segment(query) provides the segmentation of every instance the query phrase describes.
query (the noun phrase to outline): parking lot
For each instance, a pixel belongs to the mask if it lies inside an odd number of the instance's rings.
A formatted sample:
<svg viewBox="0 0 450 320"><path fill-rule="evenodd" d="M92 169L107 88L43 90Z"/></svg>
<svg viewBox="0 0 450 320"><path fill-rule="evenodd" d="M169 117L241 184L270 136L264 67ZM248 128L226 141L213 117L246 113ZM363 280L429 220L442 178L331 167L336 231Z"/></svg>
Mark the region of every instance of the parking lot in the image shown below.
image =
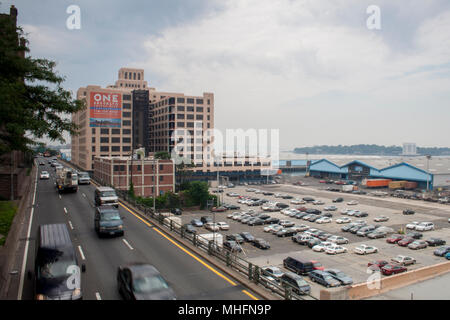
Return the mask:
<svg viewBox="0 0 450 320"><path fill-rule="evenodd" d="M220 231L223 235L232 234L244 232L249 232L256 238L263 238L270 243L271 248L267 250L258 249L249 243L242 244L243 252L239 253L240 256L260 266L270 265L280 267L283 271L283 260L288 256L319 261L326 268L339 269L353 278L354 283L366 282L370 275L367 268L367 263L374 260L389 260L398 255L405 255L414 257L418 263L407 267L410 270L442 262L446 259L433 255L434 247L416 250L387 243L385 238L372 239L341 231L342 224L336 224L335 219L342 217L341 210L346 208L368 212L368 217L360 218L349 217L353 220L362 219L369 224L376 224L393 228L396 231L414 221L421 221L433 222L436 230L423 232L423 240L433 237L440 238L449 242L450 238L450 224L447 220L450 216L450 209L448 205L421 203L411 200L392 198L386 198L380 199L368 196L338 193L320 190L316 186L301 187L278 184L275 185L239 186L225 190L222 196L225 203L239 205L241 210L229 210L225 212L185 212L182 216L183 223L189 223L192 219L207 215L214 218L216 222L223 221L229 224L229 231ZM264 212L273 217L291 221L298 225L304 224L310 227L347 238L350 243L343 245L349 252L335 255L329 255L323 252L315 252L307 246L300 245L292 241L290 236L283 238L278 237L274 234L262 231L265 226L249 226L226 217L229 213L252 209L258 212L263 212L260 206L255 207L237 203L238 198L226 196L227 192L234 192L240 195L281 202L287 204L292 208L303 206L321 210L326 206L335 205L338 209L332 212L332 223L320 224L286 216L280 212ZM314 205L310 203L299 205L294 205L289 202L293 199L283 199L270 195L246 191L250 187L277 193L287 194L300 199L307 196L324 201L323 205ZM352 249L362 244L366 244L379 248L377 253L362 255L355 254ZM316 284L312 284L312 295L318 297L323 286ZM387 222L373 222L374 218L381 215L389 217ZM403 215L402 211L406 208L412 208L417 212L412 215ZM332 203L332 198L343 197L345 202L337 203ZM357 200L360 204L351 206L346 204L351 200ZM198 233L210 233L205 228L199 228Z"/></svg>

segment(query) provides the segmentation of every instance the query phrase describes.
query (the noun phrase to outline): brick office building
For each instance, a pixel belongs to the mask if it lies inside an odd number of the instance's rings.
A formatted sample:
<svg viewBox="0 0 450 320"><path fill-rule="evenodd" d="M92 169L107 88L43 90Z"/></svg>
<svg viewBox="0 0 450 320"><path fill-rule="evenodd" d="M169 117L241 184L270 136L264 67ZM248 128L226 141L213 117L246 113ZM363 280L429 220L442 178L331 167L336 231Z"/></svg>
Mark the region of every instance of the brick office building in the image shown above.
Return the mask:
<svg viewBox="0 0 450 320"><path fill-rule="evenodd" d="M135 159L131 159L127 157L94 157L94 178L106 185L110 185L120 190L128 191L131 181L133 181L134 191L137 196L148 197L153 197L154 191L157 196L169 191L175 192L175 170L174 163L170 160L165 160L149 158Z"/></svg>

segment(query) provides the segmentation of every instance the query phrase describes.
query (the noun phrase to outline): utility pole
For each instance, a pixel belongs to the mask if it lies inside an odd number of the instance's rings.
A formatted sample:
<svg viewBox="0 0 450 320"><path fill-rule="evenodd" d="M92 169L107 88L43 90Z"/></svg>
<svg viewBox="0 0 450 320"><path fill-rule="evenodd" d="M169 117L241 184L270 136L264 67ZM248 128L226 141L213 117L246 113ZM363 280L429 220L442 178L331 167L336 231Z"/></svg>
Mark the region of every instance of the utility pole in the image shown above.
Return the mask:
<svg viewBox="0 0 450 320"><path fill-rule="evenodd" d="M427 194L429 191L429 160L431 159L431 155L426 155L427 161Z"/></svg>

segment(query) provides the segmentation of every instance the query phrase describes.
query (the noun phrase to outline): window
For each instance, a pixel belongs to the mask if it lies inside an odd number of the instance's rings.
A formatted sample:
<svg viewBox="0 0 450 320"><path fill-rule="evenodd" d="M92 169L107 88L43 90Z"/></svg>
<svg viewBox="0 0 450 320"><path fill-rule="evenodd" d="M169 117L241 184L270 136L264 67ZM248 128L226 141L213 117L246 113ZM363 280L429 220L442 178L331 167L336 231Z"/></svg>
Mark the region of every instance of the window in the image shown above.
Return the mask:
<svg viewBox="0 0 450 320"><path fill-rule="evenodd" d="M109 143L109 137L101 137L100 139L100 143Z"/></svg>
<svg viewBox="0 0 450 320"><path fill-rule="evenodd" d="M194 119L194 115L192 114L187 114L186 117L187 119L192 120Z"/></svg>
<svg viewBox="0 0 450 320"><path fill-rule="evenodd" d="M96 138L94 137L92 137L92 143L95 143L96 142Z"/></svg>
<svg viewBox="0 0 450 320"><path fill-rule="evenodd" d="M124 134L131 134L131 129L123 129L122 132Z"/></svg>
<svg viewBox="0 0 450 320"><path fill-rule="evenodd" d="M129 100L127 101L131 100L131 95L127 94L124 94L123 96L123 100Z"/></svg>
<svg viewBox="0 0 450 320"><path fill-rule="evenodd" d="M203 107L197 107L196 110L198 112L203 112Z"/></svg>
<svg viewBox="0 0 450 320"><path fill-rule="evenodd" d="M203 99L196 99L196 103L199 104L203 104Z"/></svg>
<svg viewBox="0 0 450 320"><path fill-rule="evenodd" d="M91 130L92 134L95 134L96 132L96 128L92 128Z"/></svg>
<svg viewBox="0 0 450 320"><path fill-rule="evenodd" d="M184 114L177 114L177 119L184 119L185 118Z"/></svg>
<svg viewBox="0 0 450 320"><path fill-rule="evenodd" d="M207 111L209 114L210 112L210 108L208 106Z"/></svg>
<svg viewBox="0 0 450 320"><path fill-rule="evenodd" d="M178 97L177 99L177 103L184 103L185 101L185 99L181 97Z"/></svg>
<svg viewBox="0 0 450 320"><path fill-rule="evenodd" d="M100 132L102 134L109 134L109 129L102 128Z"/></svg>
<svg viewBox="0 0 450 320"><path fill-rule="evenodd" d="M177 111L183 111L184 113L185 109L184 106L177 106Z"/></svg>
<svg viewBox="0 0 450 320"><path fill-rule="evenodd" d="M208 99L207 102L208 105L210 105L210 99ZM209 108L208 107L208 109L209 109Z"/></svg>
<svg viewBox="0 0 450 320"><path fill-rule="evenodd" d="M196 115L196 120L203 120L203 115Z"/></svg>
<svg viewBox="0 0 450 320"><path fill-rule="evenodd" d="M100 149L101 152L109 152L109 146L101 146Z"/></svg>
<svg viewBox="0 0 450 320"><path fill-rule="evenodd" d="M164 177L165 176L159 176L159 181L162 182Z"/></svg>
<svg viewBox="0 0 450 320"><path fill-rule="evenodd" d="M131 143L131 138L127 137L123 137L125 138L122 138L122 142L125 143Z"/></svg>
<svg viewBox="0 0 450 320"><path fill-rule="evenodd" d="M131 147L129 146L123 146L122 150L125 151L130 151L131 149Z"/></svg>
<svg viewBox="0 0 450 320"><path fill-rule="evenodd" d="M123 103L123 109L131 109L131 104L129 103Z"/></svg>
<svg viewBox="0 0 450 320"><path fill-rule="evenodd" d="M129 120L123 120L122 123L124 126L130 126L131 125L131 121Z"/></svg>
<svg viewBox="0 0 450 320"><path fill-rule="evenodd" d="M192 122L187 122L187 127L189 128L193 128L194 127L194 123Z"/></svg>
<svg viewBox="0 0 450 320"><path fill-rule="evenodd" d="M131 112L123 112L123 117L128 117L126 118L131 117Z"/></svg>
<svg viewBox="0 0 450 320"><path fill-rule="evenodd" d="M118 165L114 165L113 169L116 173L116 171L120 171L120 166Z"/></svg>
<svg viewBox="0 0 450 320"><path fill-rule="evenodd" d="M112 146L111 149L112 152L120 152L120 146Z"/></svg>
<svg viewBox="0 0 450 320"><path fill-rule="evenodd" d="M111 140L112 143L120 143L120 138L118 137L112 137ZM114 149L113 151L115 151Z"/></svg>
<svg viewBox="0 0 450 320"><path fill-rule="evenodd" d="M92 146L92 152L95 152L95 146Z"/></svg>
<svg viewBox="0 0 450 320"><path fill-rule="evenodd" d="M177 126L180 127L184 127L185 125L185 123L183 122L177 122Z"/></svg>
<svg viewBox="0 0 450 320"><path fill-rule="evenodd" d="M187 111L192 112L194 112L194 107L192 106L188 106L187 109Z"/></svg>
<svg viewBox="0 0 450 320"><path fill-rule="evenodd" d="M112 134L120 134L120 129L112 129Z"/></svg>
<svg viewBox="0 0 450 320"><path fill-rule="evenodd" d="M187 98L187 103L190 104L194 104L194 99L192 98Z"/></svg>

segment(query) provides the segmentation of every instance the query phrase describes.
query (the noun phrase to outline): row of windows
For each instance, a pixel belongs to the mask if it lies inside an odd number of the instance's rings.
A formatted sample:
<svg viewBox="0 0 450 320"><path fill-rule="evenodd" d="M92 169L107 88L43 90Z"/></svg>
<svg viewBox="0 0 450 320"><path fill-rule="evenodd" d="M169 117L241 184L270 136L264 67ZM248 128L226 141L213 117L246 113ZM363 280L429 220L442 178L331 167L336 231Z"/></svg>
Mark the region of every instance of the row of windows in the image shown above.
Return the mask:
<svg viewBox="0 0 450 320"><path fill-rule="evenodd" d="M177 103L185 103L185 101L189 104L194 104L194 98L186 98L186 99L182 97L178 97L177 99ZM203 104L205 100L198 98L196 100L195 98L196 104ZM210 104L210 100L208 98L208 105Z"/></svg>
<svg viewBox="0 0 450 320"><path fill-rule="evenodd" d="M137 80L141 80L141 73L131 72L124 72L124 78L126 79L135 80L136 80L136 74L137 76ZM132 78L133 75L133 79Z"/></svg>
<svg viewBox="0 0 450 320"><path fill-rule="evenodd" d="M177 107L177 111L182 112L186 111L185 110L189 112L194 112L195 109L196 112L203 112L204 110L204 108L202 107L197 107L194 109L195 108L192 106L186 106L186 109L185 106L180 105L178 106ZM208 112L210 112L210 108L208 108Z"/></svg>
<svg viewBox="0 0 450 320"><path fill-rule="evenodd" d="M124 165L114 165L113 168L114 171L125 171L126 166ZM133 171L142 171L142 165L135 165L135 169L138 169ZM163 171L165 165L161 164L159 166L159 171ZM132 170L132 164L128 165L128 169L131 173ZM160 181L162 180L162 176L160 176ZM153 175L152 177L152 182L153 180ZM152 166L153 168L153 165Z"/></svg>
<svg viewBox="0 0 450 320"><path fill-rule="evenodd" d="M110 140L109 137L100 137L100 143L109 143ZM111 139L111 143L120 143L120 138L118 137L112 137ZM131 143L131 138L127 137L123 137L122 140L123 143ZM92 137L92 143L95 143L96 141L96 137Z"/></svg>
<svg viewBox="0 0 450 320"><path fill-rule="evenodd" d="M120 152L120 146L111 146L111 149L110 146L100 146L100 152L109 152L110 150L113 152ZM127 151L131 151L131 147L129 146L123 146L122 149L122 151L127 152ZM92 152L94 152L96 151L96 147L94 146L92 146Z"/></svg>
<svg viewBox="0 0 450 320"><path fill-rule="evenodd" d="M108 128L100 128L100 134L108 134L110 133L110 129ZM111 134L120 134L121 130L121 129L111 129ZM123 134L131 134L131 129L122 129L122 135ZM96 132L96 128L92 128L92 134L95 134Z"/></svg>

